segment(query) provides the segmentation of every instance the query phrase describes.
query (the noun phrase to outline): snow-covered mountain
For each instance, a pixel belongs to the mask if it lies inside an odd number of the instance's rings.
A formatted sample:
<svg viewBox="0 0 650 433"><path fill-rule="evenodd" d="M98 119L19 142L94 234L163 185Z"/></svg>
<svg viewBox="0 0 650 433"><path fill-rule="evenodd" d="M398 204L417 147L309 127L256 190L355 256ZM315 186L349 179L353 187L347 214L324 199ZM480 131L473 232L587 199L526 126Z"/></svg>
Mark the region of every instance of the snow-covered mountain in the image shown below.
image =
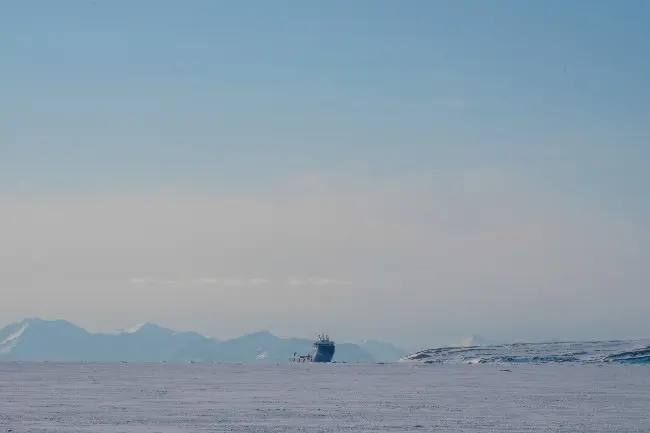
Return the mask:
<svg viewBox="0 0 650 433"><path fill-rule="evenodd" d="M136 328L112 334L91 334L82 328L64 320L49 321L33 318L9 325L0 331L0 359L11 360L50 361L157 361L162 360L181 361L199 359L210 359L216 356L215 342L198 334L190 332L179 333L153 324L146 323Z"/></svg>
<svg viewBox="0 0 650 433"><path fill-rule="evenodd" d="M294 352L307 354L311 349L312 340L293 338L280 338L264 330L229 340L220 341L192 332L179 332L149 323L141 324L112 333L92 333L65 320L46 320L32 318L11 324L0 330L0 360L40 361L141 362L167 361L172 362L196 361L233 362L286 362ZM392 346L377 342L360 345L345 343L338 343L334 360L340 362L376 362L380 360L397 360L400 356L387 356L386 348ZM373 354L381 354L376 358Z"/></svg>

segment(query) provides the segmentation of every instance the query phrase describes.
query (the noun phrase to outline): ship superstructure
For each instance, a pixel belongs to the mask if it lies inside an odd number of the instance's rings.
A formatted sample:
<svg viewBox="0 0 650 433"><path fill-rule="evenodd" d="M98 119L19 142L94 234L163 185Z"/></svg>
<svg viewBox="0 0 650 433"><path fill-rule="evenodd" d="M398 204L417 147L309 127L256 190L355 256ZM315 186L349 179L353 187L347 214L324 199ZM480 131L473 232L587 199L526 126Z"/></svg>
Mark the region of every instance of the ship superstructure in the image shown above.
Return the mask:
<svg viewBox="0 0 650 433"><path fill-rule="evenodd" d="M332 361L335 353L335 342L329 338L328 334L319 334L317 341L314 342L312 346L312 352L307 355L298 355L295 352L293 358L289 361L300 363L328 363Z"/></svg>

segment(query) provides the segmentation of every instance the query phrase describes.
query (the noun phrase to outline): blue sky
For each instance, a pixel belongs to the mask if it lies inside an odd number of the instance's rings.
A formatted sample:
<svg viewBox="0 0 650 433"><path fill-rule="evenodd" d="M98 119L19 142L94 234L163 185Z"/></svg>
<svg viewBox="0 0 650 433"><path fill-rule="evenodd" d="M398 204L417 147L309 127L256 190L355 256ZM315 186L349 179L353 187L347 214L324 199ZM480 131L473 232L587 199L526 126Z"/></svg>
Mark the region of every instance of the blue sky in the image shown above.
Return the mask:
<svg viewBox="0 0 650 433"><path fill-rule="evenodd" d="M576 208L574 219L601 217L604 231L615 217L623 227L638 227L621 251L648 252L640 243L648 227L650 204L647 191L650 132L650 63L649 4L644 1L404 1L236 1L119 1L20 1L0 5L0 196L9 197L5 208L13 210L15 197L43 200L67 216L70 197L113 200L116 195L157 194L166 188L274 197L289 201L286 184L299 179L323 176L343 191L356 190L361 200L371 195L366 185L398 184L419 192L451 184L444 197L465 194L466 206L498 194L501 206L531 206L521 198L552 197L536 203L547 210L565 203ZM493 190L454 189L468 178L479 187L483 182L476 173L493 173L486 182ZM500 194L515 183L529 187L505 199ZM349 224L337 213L330 224ZM31 270L28 254L23 265L26 273ZM201 325L214 330L218 326L207 322ZM381 266L379 257L368 269Z"/></svg>

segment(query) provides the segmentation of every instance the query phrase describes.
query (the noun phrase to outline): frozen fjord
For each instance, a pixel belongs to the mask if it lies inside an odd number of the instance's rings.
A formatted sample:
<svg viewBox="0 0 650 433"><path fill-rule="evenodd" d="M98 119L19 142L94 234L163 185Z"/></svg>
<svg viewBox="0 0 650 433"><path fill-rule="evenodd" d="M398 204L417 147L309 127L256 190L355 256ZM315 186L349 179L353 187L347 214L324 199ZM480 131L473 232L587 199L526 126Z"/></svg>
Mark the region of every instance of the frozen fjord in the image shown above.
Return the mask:
<svg viewBox="0 0 650 433"><path fill-rule="evenodd" d="M89 364L25 363L0 363L0 432L203 432L218 431L241 432L432 431L477 432L481 431L520 432L647 432L650 425L650 371L646 365L428 365L414 364L356 365L346 364L308 365L125 364Z"/></svg>

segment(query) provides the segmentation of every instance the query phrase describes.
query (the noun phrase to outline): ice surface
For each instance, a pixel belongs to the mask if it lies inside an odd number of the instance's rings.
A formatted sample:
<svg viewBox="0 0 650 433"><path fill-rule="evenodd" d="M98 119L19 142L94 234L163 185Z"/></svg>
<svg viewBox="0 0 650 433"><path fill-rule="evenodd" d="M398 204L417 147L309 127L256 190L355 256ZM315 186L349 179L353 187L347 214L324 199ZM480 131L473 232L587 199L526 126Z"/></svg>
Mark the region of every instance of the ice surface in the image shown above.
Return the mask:
<svg viewBox="0 0 650 433"><path fill-rule="evenodd" d="M265 365L171 364L98 364L0 363L0 432L305 432L435 432L650 432L650 367L639 365L601 364L597 365L558 364L533 365L529 364L503 366L494 364L464 365L385 364L381 365L321 364Z"/></svg>

